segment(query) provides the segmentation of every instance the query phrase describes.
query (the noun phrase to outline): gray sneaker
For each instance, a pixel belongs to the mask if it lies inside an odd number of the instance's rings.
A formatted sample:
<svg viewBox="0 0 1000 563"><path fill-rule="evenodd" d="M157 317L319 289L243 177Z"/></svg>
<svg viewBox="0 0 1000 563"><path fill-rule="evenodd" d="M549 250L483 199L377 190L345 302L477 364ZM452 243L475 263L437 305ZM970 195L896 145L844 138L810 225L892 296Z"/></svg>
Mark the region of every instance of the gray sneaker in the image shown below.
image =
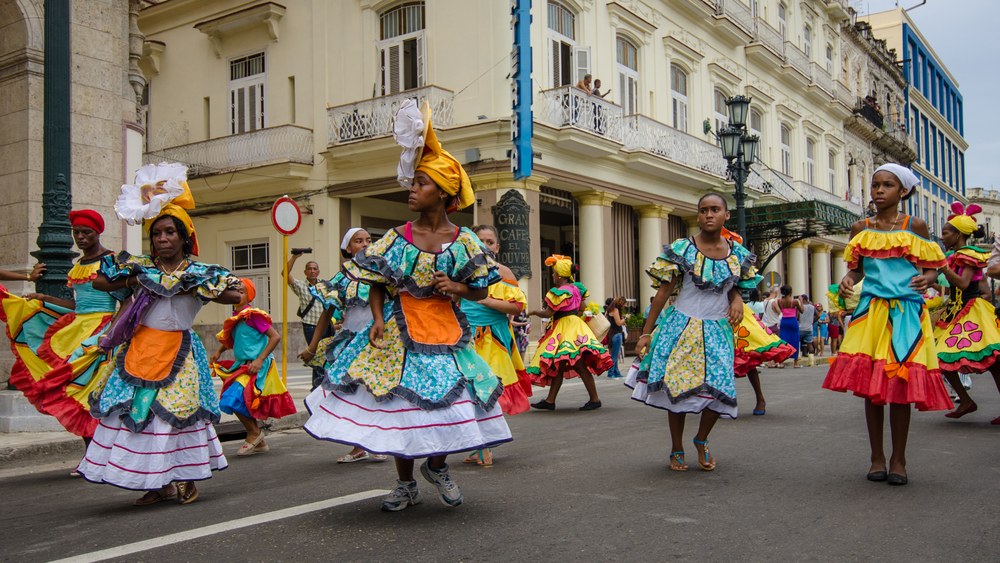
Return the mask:
<svg viewBox="0 0 1000 563"><path fill-rule="evenodd" d="M451 507L456 507L462 503L463 499L460 489L451 479L449 473L449 467L446 463L445 467L438 471L430 469L428 463L430 462L426 461L421 465L420 470L425 479L436 486L440 494L442 503L446 506Z"/></svg>
<svg viewBox="0 0 1000 563"><path fill-rule="evenodd" d="M386 497L382 500L382 511L400 511L411 505L415 505L421 503L416 481L407 481L397 480L398 486Z"/></svg>

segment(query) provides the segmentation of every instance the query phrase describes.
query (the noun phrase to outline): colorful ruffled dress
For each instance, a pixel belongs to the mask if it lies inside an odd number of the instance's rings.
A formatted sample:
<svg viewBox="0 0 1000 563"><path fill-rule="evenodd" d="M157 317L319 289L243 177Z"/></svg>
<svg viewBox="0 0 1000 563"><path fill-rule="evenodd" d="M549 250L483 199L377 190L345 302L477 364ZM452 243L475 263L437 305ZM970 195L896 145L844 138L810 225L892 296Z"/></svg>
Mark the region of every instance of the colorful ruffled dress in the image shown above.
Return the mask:
<svg viewBox="0 0 1000 563"><path fill-rule="evenodd" d="M750 370L768 362L775 362L780 363L794 356L796 349L771 332L745 303L743 320L735 332L735 363L734 367L736 377L745 377Z"/></svg>
<svg viewBox="0 0 1000 563"><path fill-rule="evenodd" d="M360 330L327 367L327 378L305 401L311 415L304 428L314 437L362 448L368 452L412 459L488 448L512 439L498 402L503 390L502 384L470 344L474 333L465 315L449 296L437 293L432 282L435 271L444 271L453 281L484 290L500 279L473 232L465 227L457 230L455 239L439 252L423 251L412 242L409 222L403 235L394 228L354 258L347 266L349 276L385 287L384 330L381 349L370 345L368 333L373 321Z"/></svg>
<svg viewBox="0 0 1000 563"><path fill-rule="evenodd" d="M246 369L268 345L267 331L272 325L271 317L265 312L251 307L246 307L225 321L222 329L217 336L220 343L228 349L233 350L235 360L225 360L212 365L213 373L224 380L222 393L219 400L221 411L227 414L238 414L259 420L270 418L278 419L296 412L296 408L271 354L267 355L257 375L250 375Z"/></svg>
<svg viewBox="0 0 1000 563"><path fill-rule="evenodd" d="M108 361L108 354L98 346L98 339L112 320L118 304L116 297L94 289L92 285L104 260L113 260L111 252L89 261L78 260L67 275L68 283L74 294L75 310L36 300L27 300L9 293L0 285L0 319L7 324L7 334L16 360L9 379L40 412L54 416L66 430L79 436L93 437L97 423L89 411L89 396L98 381L94 376Z"/></svg>
<svg viewBox="0 0 1000 563"><path fill-rule="evenodd" d="M981 373L987 371L1000 358L1000 326L991 303L981 295L979 286L989 253L980 251L977 247L966 246L955 251L947 257L948 266L960 277L966 267L976 269L969 286L963 291L952 285L952 296L947 308L935 325L934 334L939 364L942 370L966 373Z"/></svg>
<svg viewBox="0 0 1000 563"><path fill-rule="evenodd" d="M845 260L852 270L863 264L865 282L838 354L833 361L823 384L824 388L842 392L851 391L857 396L869 399L876 405L913 403L920 411L952 409L952 405L942 379L933 338L933 331L923 296L909 286L911 278L922 273L922 268L939 268L945 264L944 256L938 245L910 231L911 218L906 215L902 229L888 232L869 229L867 219L865 229L852 238L845 250Z"/></svg>
<svg viewBox="0 0 1000 563"><path fill-rule="evenodd" d="M325 309L333 309L333 318L341 322L341 328L335 335L320 340L315 355L306 365L324 368L333 362L358 333L370 326L373 319L369 304L370 284L352 276L346 271L350 261L343 265L344 269L329 280L321 281L309 288L311 293Z"/></svg>
<svg viewBox="0 0 1000 563"><path fill-rule="evenodd" d="M598 341L587 323L578 313L588 294L587 290L579 281L552 289L545 296L545 304L555 312L550 325L539 341L534 355L527 371L532 383L539 386L549 386L554 378L562 374L566 379L578 377L577 372L571 368L581 361L592 375L598 376L611 368L614 362L608 350ZM570 369L561 369L565 365Z"/></svg>
<svg viewBox="0 0 1000 563"><path fill-rule="evenodd" d="M661 315L658 326L652 335L650 347L637 372L631 371L624 384L634 389L632 398L648 405L678 413L698 413L707 408L725 417L736 418L737 408L734 365L735 361L734 334L727 318L729 307L728 293L735 286L751 290L759 281L754 267L755 255L738 243L730 241L731 249L727 257L718 260L707 257L698 250L693 238L679 240L663 248L663 252L647 272L656 288L681 275L680 289L675 304Z"/></svg>
<svg viewBox="0 0 1000 563"><path fill-rule="evenodd" d="M228 465L212 424L219 421L221 415L205 348L192 327L196 315L206 302L219 296L227 289L237 289L242 282L220 266L192 262L177 272L168 274L160 271L150 256L133 257L123 252L112 262L103 264L101 271L111 282L136 274L138 282L130 303L125 306L105 335L101 345L114 347L111 359L97 375L98 381L90 400L92 415L100 420L94 438L77 470L89 481L107 483L132 490L155 490L174 482L210 479L212 470L222 470Z"/></svg>
<svg viewBox="0 0 1000 563"><path fill-rule="evenodd" d="M507 315L480 303L463 300L460 307L475 331L473 343L474 350L488 363L493 373L499 377L504 387L503 393L499 400L502 411L508 415L514 415L531 409L528 399L532 394L531 384L515 341L514 330ZM489 298L518 304L522 310L527 306L527 299L514 280L502 280L491 285L489 289Z"/></svg>

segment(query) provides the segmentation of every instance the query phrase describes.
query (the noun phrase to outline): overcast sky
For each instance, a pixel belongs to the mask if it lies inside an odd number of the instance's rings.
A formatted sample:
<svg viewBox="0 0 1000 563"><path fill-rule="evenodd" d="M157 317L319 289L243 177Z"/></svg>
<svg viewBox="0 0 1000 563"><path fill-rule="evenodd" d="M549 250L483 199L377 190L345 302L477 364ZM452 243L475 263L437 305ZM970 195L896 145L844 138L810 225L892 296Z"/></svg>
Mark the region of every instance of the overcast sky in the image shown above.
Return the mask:
<svg viewBox="0 0 1000 563"><path fill-rule="evenodd" d="M999 96L1000 75L997 71L996 47L997 23L1000 19L1000 0L928 0L925 4L908 12L911 18L958 83L964 104L965 139L971 145L966 153L966 186L1000 189L1000 178L996 178L997 155L1000 148L1000 138L993 138L991 131L1000 135L1000 116L990 111L992 99ZM921 2L916 0L856 0L851 2L858 10L861 18L866 14L895 9L898 5L908 9Z"/></svg>

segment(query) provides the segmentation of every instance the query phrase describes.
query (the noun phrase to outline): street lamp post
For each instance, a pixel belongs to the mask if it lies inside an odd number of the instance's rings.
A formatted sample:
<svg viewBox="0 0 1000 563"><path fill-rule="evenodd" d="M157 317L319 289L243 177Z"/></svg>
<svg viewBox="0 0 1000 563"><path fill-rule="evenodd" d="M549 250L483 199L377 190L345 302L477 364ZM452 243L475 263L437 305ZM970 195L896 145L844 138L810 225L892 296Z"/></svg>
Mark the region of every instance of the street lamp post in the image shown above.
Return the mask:
<svg viewBox="0 0 1000 563"><path fill-rule="evenodd" d="M756 135L750 135L745 124L750 106L751 98L739 95L729 98L726 102L729 115L729 125L717 133L720 140L723 156L728 161L728 169L735 184L735 192L737 223L737 233L748 243L746 228L745 205L746 196L744 188L744 183L750 174L750 167L755 160L757 144L760 138Z"/></svg>

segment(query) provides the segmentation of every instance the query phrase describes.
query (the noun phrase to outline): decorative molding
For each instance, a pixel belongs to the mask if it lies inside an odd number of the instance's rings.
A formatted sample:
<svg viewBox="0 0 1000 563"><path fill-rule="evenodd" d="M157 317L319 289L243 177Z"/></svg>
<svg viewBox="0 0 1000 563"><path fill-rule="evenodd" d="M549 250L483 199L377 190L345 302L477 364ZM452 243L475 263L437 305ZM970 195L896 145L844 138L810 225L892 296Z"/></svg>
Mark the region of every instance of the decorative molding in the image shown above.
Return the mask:
<svg viewBox="0 0 1000 563"><path fill-rule="evenodd" d="M744 71L740 64L724 56L713 59L708 66L710 74L717 82L721 82L729 87L731 92L736 92L741 82Z"/></svg>
<svg viewBox="0 0 1000 563"><path fill-rule="evenodd" d="M803 127L809 132L818 137L822 137L826 132L815 115L810 114L802 120Z"/></svg>
<svg viewBox="0 0 1000 563"><path fill-rule="evenodd" d="M829 254L832 250L834 246L827 244L816 244L808 247L814 254Z"/></svg>
<svg viewBox="0 0 1000 563"><path fill-rule="evenodd" d="M774 89L770 84L758 79L756 80L750 80L748 85L746 87L746 95L757 100L762 100L768 105L773 104L775 100L775 94Z"/></svg>
<svg viewBox="0 0 1000 563"><path fill-rule="evenodd" d="M493 173L475 174L469 176L475 192L479 192L495 190L519 189L536 192L540 192L540 186L548 181L548 178L537 175L533 175L528 178L521 180L514 180L512 172L497 172Z"/></svg>
<svg viewBox="0 0 1000 563"><path fill-rule="evenodd" d="M653 35L657 28L651 21L652 16L650 15L648 20L620 3L615 1L607 3L607 7L610 15L610 23L612 27L617 28L623 27L622 23L626 24L628 29L647 46L651 44ZM633 1L629 3L633 9L641 4L641 3Z"/></svg>
<svg viewBox="0 0 1000 563"><path fill-rule="evenodd" d="M801 119L804 112L797 102L788 99L784 99L776 105L779 116L796 123Z"/></svg>
<svg viewBox="0 0 1000 563"><path fill-rule="evenodd" d="M278 22L284 15L286 10L285 6L272 2L268 2L196 24L195 29L207 35L212 42L217 58L222 58L222 41L223 34L229 32L249 27L261 23L265 25L269 35L273 41L278 42Z"/></svg>
<svg viewBox="0 0 1000 563"><path fill-rule="evenodd" d="M618 198L618 194L604 191L590 190L591 191L577 192L572 194L581 206L600 206L611 207L614 200Z"/></svg>
<svg viewBox="0 0 1000 563"><path fill-rule="evenodd" d="M160 73L161 57L165 50L165 43L154 40L148 40L143 43L142 50L142 56L141 61L148 65L154 75Z"/></svg>
<svg viewBox="0 0 1000 563"><path fill-rule="evenodd" d="M825 134L825 139L829 147L838 153L844 148L845 144L843 140L836 136L836 134L829 132Z"/></svg>
<svg viewBox="0 0 1000 563"><path fill-rule="evenodd" d="M633 208L639 215L640 219L668 219L672 210L673 212L673 207L653 204L633 207Z"/></svg>
<svg viewBox="0 0 1000 563"><path fill-rule="evenodd" d="M803 249L809 249L810 242L807 238L796 242L791 245L790 244L790 248Z"/></svg>
<svg viewBox="0 0 1000 563"><path fill-rule="evenodd" d="M705 47L699 38L693 34L685 30L672 30L662 39L669 58L680 58L686 62L692 72L696 72L704 55Z"/></svg>

